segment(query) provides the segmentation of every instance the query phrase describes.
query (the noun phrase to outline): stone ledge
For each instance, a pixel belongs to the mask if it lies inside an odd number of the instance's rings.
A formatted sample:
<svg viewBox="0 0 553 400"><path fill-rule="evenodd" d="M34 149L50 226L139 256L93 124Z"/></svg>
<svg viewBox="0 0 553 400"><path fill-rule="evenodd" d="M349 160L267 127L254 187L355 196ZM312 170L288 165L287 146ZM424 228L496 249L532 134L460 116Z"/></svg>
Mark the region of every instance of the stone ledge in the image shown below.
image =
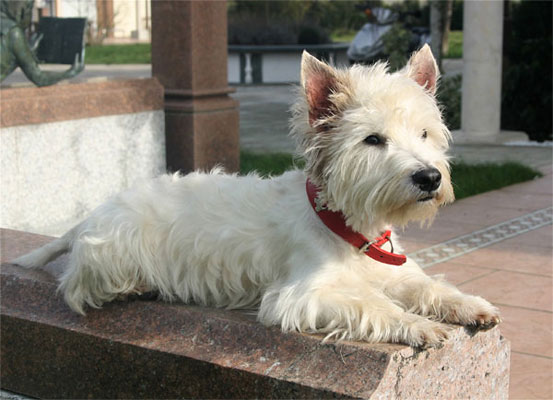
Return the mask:
<svg viewBox="0 0 553 400"><path fill-rule="evenodd" d="M496 329L472 336L462 328L458 328L443 348L418 352L408 346L389 344L370 344L349 342L322 344L319 336L282 332L276 327L267 328L257 323L252 314L153 301L114 302L83 317L71 312L55 293L56 283L50 274L39 270L33 272L4 262L1 272L1 326L2 388L31 396L51 398L347 398L507 398L510 345ZM8 260L52 238L2 229L2 261ZM65 258L60 258L48 267L54 272L63 269Z"/></svg>
<svg viewBox="0 0 553 400"><path fill-rule="evenodd" d="M519 131L509 131L503 130L494 134L486 134L483 132L466 132L462 130L455 130L451 132L453 136L456 145L472 145L476 146L487 145L497 145L499 146L508 144L510 142L529 142L528 136L525 132Z"/></svg>
<svg viewBox="0 0 553 400"><path fill-rule="evenodd" d="M46 87L12 88L2 88L0 92L0 126L6 127L71 120L102 116L135 113L163 109L163 88L156 78L145 79L113 80L101 82L75 83L60 84Z"/></svg>

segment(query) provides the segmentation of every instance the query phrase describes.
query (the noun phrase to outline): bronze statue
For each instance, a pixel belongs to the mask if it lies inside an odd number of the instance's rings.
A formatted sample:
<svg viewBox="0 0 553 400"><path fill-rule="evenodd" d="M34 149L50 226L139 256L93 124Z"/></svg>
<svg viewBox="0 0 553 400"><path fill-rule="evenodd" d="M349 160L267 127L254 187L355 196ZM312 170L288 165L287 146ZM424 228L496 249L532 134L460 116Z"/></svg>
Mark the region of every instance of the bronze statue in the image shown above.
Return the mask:
<svg viewBox="0 0 553 400"><path fill-rule="evenodd" d="M30 43L26 40L25 30L31 25L32 11L34 0L0 0L0 81L2 81L19 66L22 70L28 79L38 86L44 86L51 85L61 80L73 77L80 73L84 68L84 62L81 58L80 54L76 53L74 63L68 70L61 72L41 71L38 60L36 57L35 52L41 38L33 38Z"/></svg>

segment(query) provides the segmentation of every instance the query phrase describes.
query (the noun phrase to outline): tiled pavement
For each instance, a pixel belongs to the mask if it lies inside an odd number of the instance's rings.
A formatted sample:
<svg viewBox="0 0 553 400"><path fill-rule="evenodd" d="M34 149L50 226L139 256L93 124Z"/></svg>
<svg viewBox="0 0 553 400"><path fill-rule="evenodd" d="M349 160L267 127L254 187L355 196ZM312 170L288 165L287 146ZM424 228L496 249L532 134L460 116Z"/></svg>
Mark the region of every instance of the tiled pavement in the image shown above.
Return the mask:
<svg viewBox="0 0 553 400"><path fill-rule="evenodd" d="M468 293L479 295L498 305L504 318L499 330L512 342L510 399L552 399L553 342L552 271L553 273L551 216L552 210L552 180L551 165L542 169L544 177L535 180L460 200L442 210L430 228L408 227L402 235L402 242L407 253L419 255L421 263L429 274L445 274L446 279ZM425 249L449 241L450 255L446 261L434 263L443 256L443 246L436 246L430 251ZM453 245L460 243L468 244L460 250ZM464 235L463 239L456 241L451 240ZM499 227L490 230L486 228L495 225ZM484 229L488 236L481 236ZM501 224L510 220L510 224Z"/></svg>

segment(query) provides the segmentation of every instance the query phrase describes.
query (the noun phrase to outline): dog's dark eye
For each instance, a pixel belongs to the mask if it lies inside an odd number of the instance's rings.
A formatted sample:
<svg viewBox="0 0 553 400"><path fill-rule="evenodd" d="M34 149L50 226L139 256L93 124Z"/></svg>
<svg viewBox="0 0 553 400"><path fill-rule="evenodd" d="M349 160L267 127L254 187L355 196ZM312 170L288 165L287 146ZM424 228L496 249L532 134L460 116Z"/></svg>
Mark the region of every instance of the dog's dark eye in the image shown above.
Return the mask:
<svg viewBox="0 0 553 400"><path fill-rule="evenodd" d="M384 142L382 138L380 136L376 135L372 134L374 135L370 135L364 139L364 143L370 145L378 145L383 143Z"/></svg>
<svg viewBox="0 0 553 400"><path fill-rule="evenodd" d="M426 129L424 129L423 132L422 137L421 135L422 139L426 139L428 135L428 133Z"/></svg>

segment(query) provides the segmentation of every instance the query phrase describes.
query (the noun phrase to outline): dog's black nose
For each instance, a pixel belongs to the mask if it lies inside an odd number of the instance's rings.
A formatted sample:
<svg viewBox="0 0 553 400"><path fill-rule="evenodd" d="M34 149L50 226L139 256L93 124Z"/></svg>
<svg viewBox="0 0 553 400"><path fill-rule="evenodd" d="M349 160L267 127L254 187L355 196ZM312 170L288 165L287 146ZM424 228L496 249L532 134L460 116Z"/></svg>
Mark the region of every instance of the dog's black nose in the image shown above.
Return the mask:
<svg viewBox="0 0 553 400"><path fill-rule="evenodd" d="M431 192L435 190L440 186L441 178L441 174L438 169L434 168L426 168L418 171L411 177L416 186L418 186L422 191Z"/></svg>

